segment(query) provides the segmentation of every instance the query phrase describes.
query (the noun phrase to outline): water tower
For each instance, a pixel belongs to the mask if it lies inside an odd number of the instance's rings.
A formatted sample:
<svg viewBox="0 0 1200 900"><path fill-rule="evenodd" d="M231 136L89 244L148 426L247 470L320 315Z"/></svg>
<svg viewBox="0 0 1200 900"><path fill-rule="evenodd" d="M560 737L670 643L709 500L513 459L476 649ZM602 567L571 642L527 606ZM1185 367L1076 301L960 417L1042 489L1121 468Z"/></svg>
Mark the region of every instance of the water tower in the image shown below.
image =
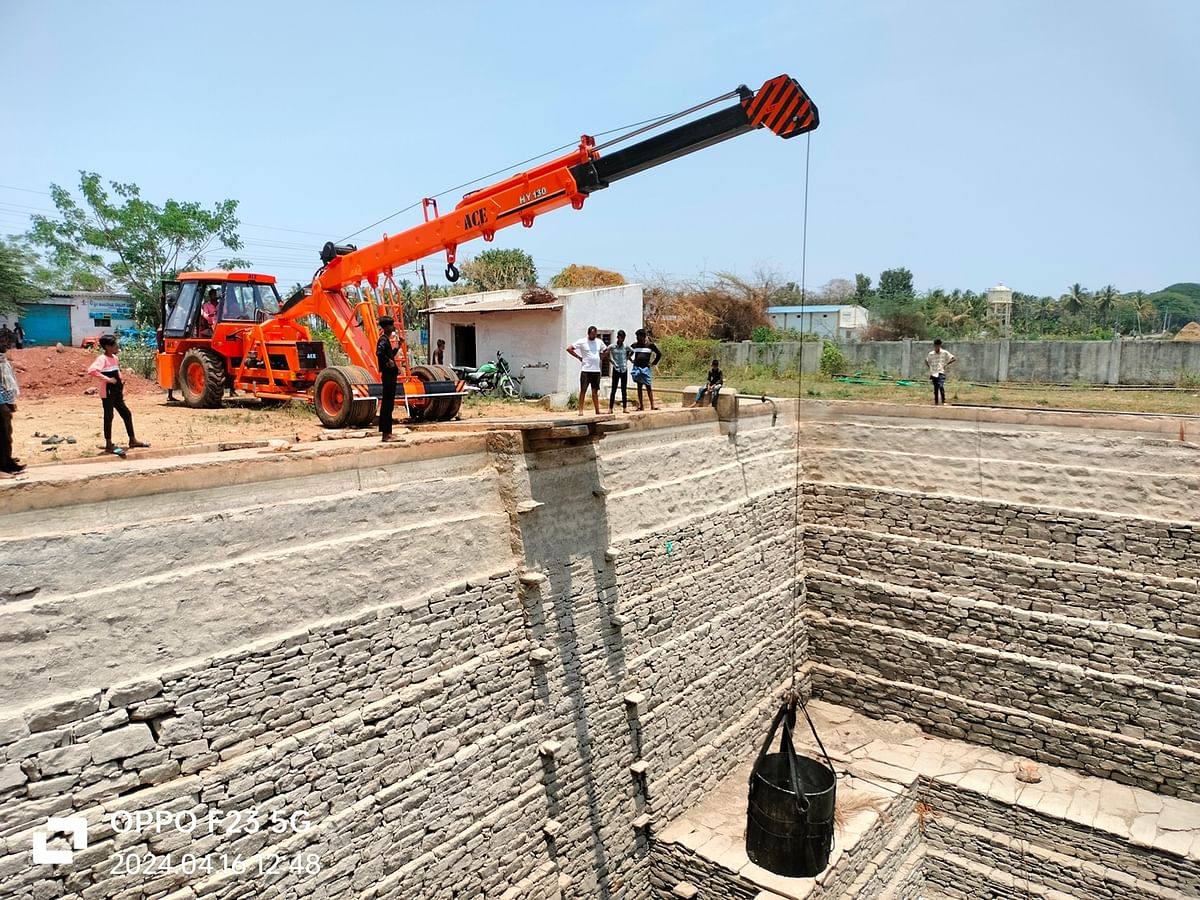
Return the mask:
<svg viewBox="0 0 1200 900"><path fill-rule="evenodd" d="M987 290L987 295L989 319L994 322L1000 336L1006 339L1011 336L1012 291L1001 283Z"/></svg>

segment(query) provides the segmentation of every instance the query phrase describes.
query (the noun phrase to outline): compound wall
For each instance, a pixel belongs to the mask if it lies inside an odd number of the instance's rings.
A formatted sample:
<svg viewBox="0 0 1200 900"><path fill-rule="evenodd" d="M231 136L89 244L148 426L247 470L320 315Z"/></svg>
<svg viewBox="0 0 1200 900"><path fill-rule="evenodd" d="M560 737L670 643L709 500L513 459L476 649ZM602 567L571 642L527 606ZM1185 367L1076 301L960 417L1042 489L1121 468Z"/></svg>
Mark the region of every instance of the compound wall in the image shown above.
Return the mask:
<svg viewBox="0 0 1200 900"><path fill-rule="evenodd" d="M647 820L683 810L745 755L759 732L757 704L784 681L805 652L794 591L794 430L762 418L743 421L736 442L703 415L680 412L659 420L672 426L617 433L594 445L524 454L518 435L421 437L397 446L148 462L133 474L93 465L85 478L6 484L0 543L0 897L647 897ZM89 844L64 865L34 865L30 850L50 816L86 818ZM155 813L155 825L134 827L139 810ZM64 852L68 843L51 835L49 849Z"/></svg>

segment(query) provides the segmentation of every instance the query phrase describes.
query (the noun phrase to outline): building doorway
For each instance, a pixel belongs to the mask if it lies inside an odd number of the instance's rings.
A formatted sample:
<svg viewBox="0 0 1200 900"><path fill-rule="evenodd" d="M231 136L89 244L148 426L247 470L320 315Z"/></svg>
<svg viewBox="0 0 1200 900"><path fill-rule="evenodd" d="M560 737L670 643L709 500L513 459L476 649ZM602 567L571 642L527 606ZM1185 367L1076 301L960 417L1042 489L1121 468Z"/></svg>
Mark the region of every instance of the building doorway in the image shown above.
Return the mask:
<svg viewBox="0 0 1200 900"><path fill-rule="evenodd" d="M453 347L453 365L463 367L469 367L474 370L477 366L476 347L476 326L454 325L452 333Z"/></svg>

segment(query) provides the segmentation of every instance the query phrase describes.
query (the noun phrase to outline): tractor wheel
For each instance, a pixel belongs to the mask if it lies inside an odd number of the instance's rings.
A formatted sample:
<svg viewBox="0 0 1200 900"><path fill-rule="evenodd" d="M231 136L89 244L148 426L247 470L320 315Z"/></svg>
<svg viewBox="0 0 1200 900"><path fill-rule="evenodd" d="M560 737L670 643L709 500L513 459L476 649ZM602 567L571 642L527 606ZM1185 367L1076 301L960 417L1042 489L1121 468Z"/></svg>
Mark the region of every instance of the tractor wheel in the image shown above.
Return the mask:
<svg viewBox="0 0 1200 900"><path fill-rule="evenodd" d="M451 395L451 397L432 399L421 410L419 415L414 415L414 419L422 419L426 421L448 421L457 416L461 405L461 397ZM431 366L417 366L412 369L412 374L421 380L423 384L439 381L457 382L457 376L449 367L429 365Z"/></svg>
<svg viewBox="0 0 1200 900"><path fill-rule="evenodd" d="M326 368L319 373L314 386L314 403L318 417L325 427L334 429L349 427L354 420L355 408L360 401L356 401L353 392L353 385L359 381L358 370L354 367L339 367L335 366Z"/></svg>
<svg viewBox="0 0 1200 900"><path fill-rule="evenodd" d="M210 349L192 348L185 352L180 364L178 382L185 406L192 408L220 408L226 385L226 373L223 357Z"/></svg>
<svg viewBox="0 0 1200 900"><path fill-rule="evenodd" d="M462 396L452 396L439 401L443 404L442 414L440 420L445 421L449 421L457 418L459 414L462 400ZM434 368L441 373L444 379L454 384L460 380L457 374L451 368L444 366Z"/></svg>
<svg viewBox="0 0 1200 900"><path fill-rule="evenodd" d="M368 426L374 417L377 409L377 402L372 398L358 399L353 401L348 427L357 428ZM348 366L344 369L351 374L352 384L369 385L372 381L371 374L361 367Z"/></svg>

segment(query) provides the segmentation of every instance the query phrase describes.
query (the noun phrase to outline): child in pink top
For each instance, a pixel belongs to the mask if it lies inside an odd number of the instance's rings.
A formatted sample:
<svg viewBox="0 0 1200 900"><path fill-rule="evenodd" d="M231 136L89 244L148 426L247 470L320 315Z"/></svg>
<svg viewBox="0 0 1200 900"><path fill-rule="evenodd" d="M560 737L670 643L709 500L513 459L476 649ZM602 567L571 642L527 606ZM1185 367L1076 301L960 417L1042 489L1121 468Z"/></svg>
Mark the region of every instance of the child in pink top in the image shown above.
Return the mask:
<svg viewBox="0 0 1200 900"><path fill-rule="evenodd" d="M117 338L111 335L104 335L99 340L101 353L88 368L87 373L101 381L100 392L103 408L104 435L106 443L103 448L104 452L124 456L124 451L112 443L112 425L114 412L122 417L127 433L130 448L149 447L148 443L140 442L135 438L132 414L124 400L123 393L124 385L120 374Z"/></svg>

